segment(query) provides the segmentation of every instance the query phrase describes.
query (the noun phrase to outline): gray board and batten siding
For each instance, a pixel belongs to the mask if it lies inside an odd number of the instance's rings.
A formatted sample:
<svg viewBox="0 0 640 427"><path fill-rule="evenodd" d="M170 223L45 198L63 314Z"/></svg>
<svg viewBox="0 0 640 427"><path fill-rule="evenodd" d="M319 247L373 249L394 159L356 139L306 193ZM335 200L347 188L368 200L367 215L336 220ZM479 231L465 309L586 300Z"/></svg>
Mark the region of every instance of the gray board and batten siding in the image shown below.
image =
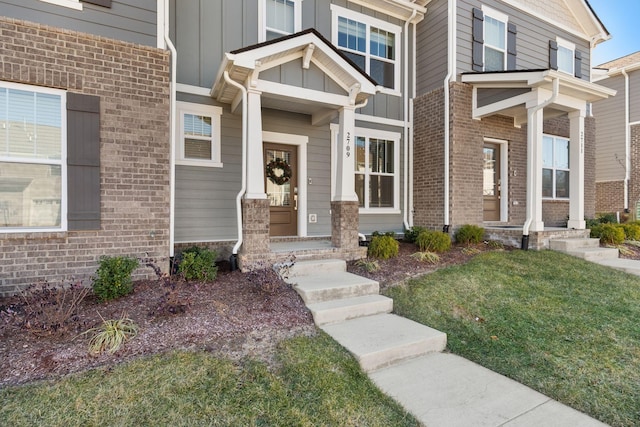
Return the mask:
<svg viewBox="0 0 640 427"><path fill-rule="evenodd" d="M418 96L429 92L435 89L442 89L448 70L448 0L433 0L428 6L428 11L424 20L417 25L417 43L420 48L416 51L417 94Z"/></svg>
<svg viewBox="0 0 640 427"><path fill-rule="evenodd" d="M157 46L157 0L142 0L112 1L110 7L106 7L84 2L82 11L37 0L0 0L0 15L55 27L67 29L117 40L155 47Z"/></svg>
<svg viewBox="0 0 640 427"><path fill-rule="evenodd" d="M175 9L176 0L170 0L170 14L172 21L171 37L178 51L177 78L178 83L206 88L211 88L225 53L249 46L258 44L258 0L238 0L234 1L212 0L180 0L180 10ZM402 21L351 3L346 0L329 1L323 0L304 0L302 4L302 29L314 28L322 34L327 40L331 40L331 28L332 22L330 5L333 4L389 22L402 28ZM264 72L268 79L295 86L319 90L331 93L336 92L336 85L328 77L314 69L304 70L297 64L287 64L277 69ZM375 94L364 108L357 111L361 114L398 120L403 120L403 96L383 94ZM400 75L399 93L403 87L403 73L399 69ZM396 53L398 61L402 61L403 47ZM404 39L401 35L400 42L401 47Z"/></svg>

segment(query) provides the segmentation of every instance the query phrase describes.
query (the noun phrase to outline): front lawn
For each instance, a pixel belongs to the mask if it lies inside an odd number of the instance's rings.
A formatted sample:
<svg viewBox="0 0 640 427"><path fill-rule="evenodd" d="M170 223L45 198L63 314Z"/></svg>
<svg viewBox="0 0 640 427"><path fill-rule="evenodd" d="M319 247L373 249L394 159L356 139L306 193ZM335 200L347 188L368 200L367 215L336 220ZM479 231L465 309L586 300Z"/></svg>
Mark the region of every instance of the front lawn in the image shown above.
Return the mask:
<svg viewBox="0 0 640 427"><path fill-rule="evenodd" d="M240 363L218 358L203 352L178 352L145 358L113 368L95 370L65 378L59 381L0 389L0 424L15 426L55 426L122 425L130 426L155 425L260 426L418 426L417 421L397 404L380 392L360 369L356 361L326 335L320 332L316 337L300 337L281 343L277 353L277 368L269 369L265 363L245 359Z"/></svg>
<svg viewBox="0 0 640 427"><path fill-rule="evenodd" d="M405 285L387 289L386 293L394 299L395 312L447 333L449 350L527 385L549 396L614 426L640 426L640 278L619 272L552 251L484 252L466 264L443 269L409 282Z"/></svg>

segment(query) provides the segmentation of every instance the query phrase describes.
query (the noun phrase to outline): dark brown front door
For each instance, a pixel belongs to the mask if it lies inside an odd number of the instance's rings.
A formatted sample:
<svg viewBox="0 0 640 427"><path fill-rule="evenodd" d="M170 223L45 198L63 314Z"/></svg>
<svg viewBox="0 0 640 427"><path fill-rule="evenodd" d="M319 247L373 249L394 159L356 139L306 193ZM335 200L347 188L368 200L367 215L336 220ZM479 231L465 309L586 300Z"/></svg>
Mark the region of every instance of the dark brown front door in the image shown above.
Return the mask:
<svg viewBox="0 0 640 427"><path fill-rule="evenodd" d="M265 190L270 203L270 236L297 236L297 156L296 147L292 146L264 143L265 172Z"/></svg>
<svg viewBox="0 0 640 427"><path fill-rule="evenodd" d="M484 221L500 221L500 184L501 180L500 173L500 146L496 144L485 143L483 151L483 217Z"/></svg>

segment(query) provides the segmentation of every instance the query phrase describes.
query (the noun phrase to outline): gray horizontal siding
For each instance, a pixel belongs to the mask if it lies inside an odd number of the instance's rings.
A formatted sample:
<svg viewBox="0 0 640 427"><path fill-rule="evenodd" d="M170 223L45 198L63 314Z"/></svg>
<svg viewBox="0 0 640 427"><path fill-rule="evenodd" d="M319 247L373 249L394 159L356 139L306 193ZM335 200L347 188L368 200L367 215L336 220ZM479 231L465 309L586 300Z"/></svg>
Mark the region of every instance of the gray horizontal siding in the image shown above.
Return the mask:
<svg viewBox="0 0 640 427"><path fill-rule="evenodd" d="M497 0L484 0L482 4L509 15L509 21L517 25L517 51L516 70L537 69L549 69L549 40L555 40L557 36L575 44L582 55L582 77L585 81L590 79L590 49L589 42L539 19ZM480 7L480 3L473 0L458 0L458 10L457 33L458 37L457 54L457 73L472 72L472 8Z"/></svg>
<svg viewBox="0 0 640 427"><path fill-rule="evenodd" d="M141 0L113 1L111 8L107 8L86 3L83 3L83 10L80 11L36 0L0 0L0 13L4 16L106 37L114 39L150 46L157 46L157 19L156 0Z"/></svg>
<svg viewBox="0 0 640 427"><path fill-rule="evenodd" d="M593 104L593 114L596 119L596 182L619 180L624 179L625 175L624 165L625 161L625 133L624 104L624 76L615 77L599 81L598 84L617 90L617 95Z"/></svg>
<svg viewBox="0 0 640 427"><path fill-rule="evenodd" d="M640 121L640 70L637 70L629 73L629 81L630 103L630 122L636 122Z"/></svg>
<svg viewBox="0 0 640 427"><path fill-rule="evenodd" d="M423 21L418 24L417 33L417 43L419 47L416 57L417 89L418 95L432 91L434 89L443 87L443 82L448 70L447 64L448 60L448 0L434 0L428 6L428 11Z"/></svg>

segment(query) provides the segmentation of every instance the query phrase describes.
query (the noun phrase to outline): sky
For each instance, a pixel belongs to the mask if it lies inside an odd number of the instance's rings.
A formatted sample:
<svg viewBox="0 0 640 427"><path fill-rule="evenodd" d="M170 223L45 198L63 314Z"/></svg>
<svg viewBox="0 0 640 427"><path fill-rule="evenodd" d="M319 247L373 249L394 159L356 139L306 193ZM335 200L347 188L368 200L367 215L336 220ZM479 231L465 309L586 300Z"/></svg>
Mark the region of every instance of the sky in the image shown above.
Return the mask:
<svg viewBox="0 0 640 427"><path fill-rule="evenodd" d="M611 39L600 44L593 50L592 67L609 61L635 52L640 51L640 0L588 0L590 4L600 19L611 35Z"/></svg>

